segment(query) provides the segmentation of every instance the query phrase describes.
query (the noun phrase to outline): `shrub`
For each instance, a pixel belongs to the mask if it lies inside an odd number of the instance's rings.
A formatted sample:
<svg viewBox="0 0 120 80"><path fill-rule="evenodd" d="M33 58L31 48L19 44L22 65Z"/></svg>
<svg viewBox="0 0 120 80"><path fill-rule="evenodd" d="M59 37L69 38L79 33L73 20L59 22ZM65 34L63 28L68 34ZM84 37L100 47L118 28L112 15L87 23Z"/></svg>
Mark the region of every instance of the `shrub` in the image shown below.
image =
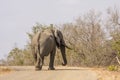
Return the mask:
<svg viewBox="0 0 120 80"><path fill-rule="evenodd" d="M108 70L111 71L118 71L118 66L114 65L110 65L109 67L108 65Z"/></svg>

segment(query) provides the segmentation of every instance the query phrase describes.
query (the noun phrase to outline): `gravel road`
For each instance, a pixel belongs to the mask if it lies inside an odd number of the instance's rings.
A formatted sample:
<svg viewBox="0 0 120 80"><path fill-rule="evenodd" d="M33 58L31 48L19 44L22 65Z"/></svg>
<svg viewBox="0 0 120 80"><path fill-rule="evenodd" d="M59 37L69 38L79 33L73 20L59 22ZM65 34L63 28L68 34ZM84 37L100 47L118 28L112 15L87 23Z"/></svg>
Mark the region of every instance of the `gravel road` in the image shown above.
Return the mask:
<svg viewBox="0 0 120 80"><path fill-rule="evenodd" d="M54 67L57 69L55 70L47 70L48 67L44 66L43 65L43 69L40 71L35 71L33 66L9 66L10 70L11 69L13 70L7 73L1 74L0 75L0 80L101 80L101 78L99 74L100 73L98 73L94 70L90 68L86 68L74 67L66 67L68 66L64 67L60 66L58 67ZM113 79L116 80L120 80L120 76L119 79L115 78L117 79ZM112 80L111 77L110 80Z"/></svg>

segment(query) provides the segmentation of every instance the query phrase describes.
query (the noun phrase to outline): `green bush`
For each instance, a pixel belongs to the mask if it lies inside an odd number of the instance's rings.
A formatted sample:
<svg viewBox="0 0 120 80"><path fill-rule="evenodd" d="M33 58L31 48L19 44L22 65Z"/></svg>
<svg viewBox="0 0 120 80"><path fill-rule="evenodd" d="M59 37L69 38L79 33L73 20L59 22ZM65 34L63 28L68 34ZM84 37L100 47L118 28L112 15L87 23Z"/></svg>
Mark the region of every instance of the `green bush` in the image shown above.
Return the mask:
<svg viewBox="0 0 120 80"><path fill-rule="evenodd" d="M109 67L108 65L108 70L111 71L118 71L118 66L114 65L110 65Z"/></svg>

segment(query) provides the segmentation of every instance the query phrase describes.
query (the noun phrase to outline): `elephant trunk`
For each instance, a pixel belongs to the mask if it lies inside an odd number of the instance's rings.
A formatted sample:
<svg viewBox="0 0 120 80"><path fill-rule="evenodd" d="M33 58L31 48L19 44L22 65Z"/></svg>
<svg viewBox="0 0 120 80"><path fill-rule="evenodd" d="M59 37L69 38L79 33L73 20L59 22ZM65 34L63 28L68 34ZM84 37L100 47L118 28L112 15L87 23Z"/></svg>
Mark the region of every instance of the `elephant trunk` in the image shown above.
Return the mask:
<svg viewBox="0 0 120 80"><path fill-rule="evenodd" d="M61 45L60 48L63 59L63 61L62 65L65 66L67 63L66 55L65 46Z"/></svg>

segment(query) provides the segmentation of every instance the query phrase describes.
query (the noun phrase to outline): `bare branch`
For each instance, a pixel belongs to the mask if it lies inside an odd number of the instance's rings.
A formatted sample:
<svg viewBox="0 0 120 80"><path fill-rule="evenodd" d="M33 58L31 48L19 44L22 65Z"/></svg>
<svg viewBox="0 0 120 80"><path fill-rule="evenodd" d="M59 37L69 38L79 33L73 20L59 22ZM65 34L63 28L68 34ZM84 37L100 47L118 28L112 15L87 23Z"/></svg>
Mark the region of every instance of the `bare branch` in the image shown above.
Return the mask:
<svg viewBox="0 0 120 80"><path fill-rule="evenodd" d="M120 61L116 55L116 57L117 61L119 64L120 66Z"/></svg>

